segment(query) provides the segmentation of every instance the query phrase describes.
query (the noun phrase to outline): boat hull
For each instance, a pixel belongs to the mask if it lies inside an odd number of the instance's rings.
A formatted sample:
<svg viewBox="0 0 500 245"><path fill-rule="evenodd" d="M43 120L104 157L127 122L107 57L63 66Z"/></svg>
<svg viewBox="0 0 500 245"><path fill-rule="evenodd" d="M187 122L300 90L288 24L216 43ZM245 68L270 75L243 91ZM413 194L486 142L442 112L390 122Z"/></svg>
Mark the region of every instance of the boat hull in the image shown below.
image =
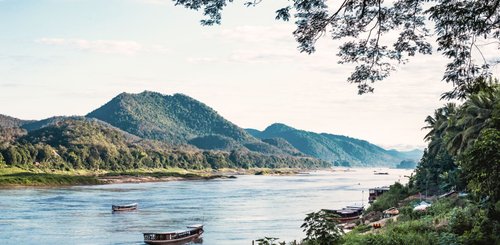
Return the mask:
<svg viewBox="0 0 500 245"><path fill-rule="evenodd" d="M130 211L137 210L138 206L138 204L131 204L129 205L112 205L112 211L115 212L126 211Z"/></svg>
<svg viewBox="0 0 500 245"><path fill-rule="evenodd" d="M191 236L178 239L170 240L147 240L143 241L147 244L154 245L179 245L187 243L195 240L199 238L200 238L201 234L196 234Z"/></svg>
<svg viewBox="0 0 500 245"><path fill-rule="evenodd" d="M187 243L193 241L198 240L204 232L202 225L193 227L193 226L187 228L195 228L180 232L155 233L143 233L144 237L144 243L152 245L163 245L167 244L170 245L178 245Z"/></svg>

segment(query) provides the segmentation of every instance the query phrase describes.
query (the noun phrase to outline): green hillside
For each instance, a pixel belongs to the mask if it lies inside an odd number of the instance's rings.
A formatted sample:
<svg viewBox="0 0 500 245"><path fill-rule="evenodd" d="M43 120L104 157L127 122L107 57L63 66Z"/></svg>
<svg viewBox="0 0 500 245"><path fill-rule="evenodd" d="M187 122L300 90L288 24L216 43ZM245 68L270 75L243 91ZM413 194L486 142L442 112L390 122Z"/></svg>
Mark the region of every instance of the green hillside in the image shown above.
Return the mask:
<svg viewBox="0 0 500 245"><path fill-rule="evenodd" d="M204 151L181 145L174 147L163 142L143 139L126 133L105 123L95 119L77 118L69 118L54 123L20 136L6 143L0 147L0 161L4 162L9 166L36 166L41 168L66 170L75 169L104 170L121 170L143 168L155 168L178 167L188 169L195 169L233 167L241 167L245 168L256 167L326 167L329 163L309 157L297 157L260 154L246 150L218 151Z"/></svg>
<svg viewBox="0 0 500 245"><path fill-rule="evenodd" d="M185 143L194 137L213 135L221 135L232 139L238 142L244 142L252 139L245 131L223 118L215 111L204 104L185 95L179 94L175 94L171 96L153 92L146 91L138 94L134 94L122 93L101 107L88 114L87 117L96 118L109 123L114 126L138 136L151 139L164 140L174 143Z"/></svg>
<svg viewBox="0 0 500 245"><path fill-rule="evenodd" d="M302 130L295 129L289 126L282 124L276 123L269 126L263 131L252 129L246 130L251 134L262 139L275 138L280 138L286 140L289 144L302 153L311 156L340 165L361 166L394 166L399 163L405 158L404 153L399 155L372 144L366 141L339 135L327 134L324 133L320 134Z"/></svg>
<svg viewBox="0 0 500 245"><path fill-rule="evenodd" d="M286 154L277 148L253 137L244 130L220 116L217 112L206 105L192 98L182 94L164 95L154 92L146 91L138 94L122 93L101 107L88 114L88 118L97 118L125 131L143 138L165 141L174 145L185 144L191 144L201 149L210 150L234 150L244 148L254 151L267 154Z"/></svg>

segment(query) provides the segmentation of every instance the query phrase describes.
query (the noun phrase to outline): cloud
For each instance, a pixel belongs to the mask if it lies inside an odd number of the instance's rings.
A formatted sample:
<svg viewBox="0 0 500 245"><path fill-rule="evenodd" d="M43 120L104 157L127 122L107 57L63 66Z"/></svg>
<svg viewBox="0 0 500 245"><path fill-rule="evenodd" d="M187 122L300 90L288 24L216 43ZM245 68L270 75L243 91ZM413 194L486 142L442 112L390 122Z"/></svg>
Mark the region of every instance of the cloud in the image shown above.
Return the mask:
<svg viewBox="0 0 500 245"><path fill-rule="evenodd" d="M212 57L190 57L186 59L190 63L195 64L206 63L210 63L219 61L219 59Z"/></svg>
<svg viewBox="0 0 500 245"><path fill-rule="evenodd" d="M164 53L169 50L163 46L157 45L145 46L137 42L128 40L97 40L75 39L53 38L43 38L35 40L38 43L54 46L59 46L66 47L83 51L90 52L109 54L134 55L138 53L144 52L159 53Z"/></svg>
<svg viewBox="0 0 500 245"><path fill-rule="evenodd" d="M284 52L268 50L255 50L251 51L241 50L237 50L232 53L228 59L228 61L234 62L251 63L278 63L291 62L298 56L290 52Z"/></svg>
<svg viewBox="0 0 500 245"><path fill-rule="evenodd" d="M231 28L224 28L214 32L207 34L211 37L214 37L233 42L257 43L265 45L266 44L272 44L281 43L285 42L294 44L295 42L292 34L296 27L292 24L284 23L285 24L266 26L253 26L247 25L243 26L239 26Z"/></svg>

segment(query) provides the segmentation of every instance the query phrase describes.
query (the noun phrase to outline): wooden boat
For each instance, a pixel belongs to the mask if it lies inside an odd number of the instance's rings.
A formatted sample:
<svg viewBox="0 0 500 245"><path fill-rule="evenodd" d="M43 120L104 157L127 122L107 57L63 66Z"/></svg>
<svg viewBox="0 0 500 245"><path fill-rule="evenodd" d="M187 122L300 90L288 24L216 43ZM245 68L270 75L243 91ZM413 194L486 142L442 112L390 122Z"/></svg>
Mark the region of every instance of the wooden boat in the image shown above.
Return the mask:
<svg viewBox="0 0 500 245"><path fill-rule="evenodd" d="M347 206L347 207L340 209L336 210L326 209L322 209L324 210L331 213L335 215L334 219L341 223L345 223L351 221L359 219L362 214L364 207L360 206Z"/></svg>
<svg viewBox="0 0 500 245"><path fill-rule="evenodd" d="M132 204L118 205L112 205L112 210L113 212L124 211L132 211L137 209L138 208L138 204L136 203L130 203Z"/></svg>
<svg viewBox="0 0 500 245"><path fill-rule="evenodd" d="M173 232L157 233L143 233L144 239L145 244L157 245L161 245L165 244L169 245L174 244L182 244L190 242L197 239L202 235L204 231L203 229L203 225L194 225L186 227L190 230Z"/></svg>

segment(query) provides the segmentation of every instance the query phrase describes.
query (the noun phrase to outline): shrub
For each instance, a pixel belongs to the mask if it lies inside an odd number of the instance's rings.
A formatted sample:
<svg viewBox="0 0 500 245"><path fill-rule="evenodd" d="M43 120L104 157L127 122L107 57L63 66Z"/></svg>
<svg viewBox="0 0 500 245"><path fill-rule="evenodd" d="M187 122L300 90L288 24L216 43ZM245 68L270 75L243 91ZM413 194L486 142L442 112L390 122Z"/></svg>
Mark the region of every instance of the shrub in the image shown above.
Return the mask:
<svg viewBox="0 0 500 245"><path fill-rule="evenodd" d="M370 206L367 211L382 211L392 207L398 206L398 203L402 200L408 196L408 187L396 182L396 183L390 186L390 190L387 192L378 197L377 198L375 202Z"/></svg>

